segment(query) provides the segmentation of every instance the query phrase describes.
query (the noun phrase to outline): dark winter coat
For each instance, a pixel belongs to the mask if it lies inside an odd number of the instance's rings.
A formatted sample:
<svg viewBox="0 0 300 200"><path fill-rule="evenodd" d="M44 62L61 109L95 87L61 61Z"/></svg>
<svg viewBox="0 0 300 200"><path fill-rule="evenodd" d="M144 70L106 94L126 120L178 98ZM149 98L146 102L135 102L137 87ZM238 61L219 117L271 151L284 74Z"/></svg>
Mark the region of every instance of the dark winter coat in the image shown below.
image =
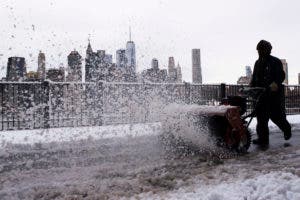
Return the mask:
<svg viewBox="0 0 300 200"><path fill-rule="evenodd" d="M266 88L266 92L263 94L257 107L258 111L265 112L270 109L273 110L278 110L278 112L284 112L285 106L284 88L282 84L285 78L285 74L281 60L271 55L264 59L258 59L255 64L252 79L250 85L252 87L262 87ZM278 85L278 91L274 92L270 92L270 84L274 82Z"/></svg>
<svg viewBox="0 0 300 200"><path fill-rule="evenodd" d="M282 82L284 81L285 77L285 72L284 72L282 63L279 59L271 55L264 59L258 59L255 64L252 79L250 85L252 87L260 87L269 88L269 86L273 81L277 84L279 88L282 88Z"/></svg>

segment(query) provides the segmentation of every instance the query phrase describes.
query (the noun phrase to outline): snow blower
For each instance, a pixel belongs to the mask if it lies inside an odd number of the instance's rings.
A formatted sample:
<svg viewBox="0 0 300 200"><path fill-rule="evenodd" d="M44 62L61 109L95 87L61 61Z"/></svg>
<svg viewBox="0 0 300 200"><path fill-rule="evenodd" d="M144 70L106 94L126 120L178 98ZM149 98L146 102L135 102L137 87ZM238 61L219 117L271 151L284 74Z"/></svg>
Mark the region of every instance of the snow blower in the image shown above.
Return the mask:
<svg viewBox="0 0 300 200"><path fill-rule="evenodd" d="M229 96L221 101L220 105L214 106L192 105L169 105L165 110L162 121L163 133L163 138L169 145L182 146L182 145L194 147L201 144L197 141L205 140L212 137L215 145L239 152L246 152L250 146L251 142L251 134L248 128L252 120L255 115L257 103L265 90L264 88L248 88L240 90L241 96ZM253 111L247 114L247 105L251 104L253 107ZM206 137L205 137L200 133L205 133ZM207 132L210 137L208 137L207 138Z"/></svg>

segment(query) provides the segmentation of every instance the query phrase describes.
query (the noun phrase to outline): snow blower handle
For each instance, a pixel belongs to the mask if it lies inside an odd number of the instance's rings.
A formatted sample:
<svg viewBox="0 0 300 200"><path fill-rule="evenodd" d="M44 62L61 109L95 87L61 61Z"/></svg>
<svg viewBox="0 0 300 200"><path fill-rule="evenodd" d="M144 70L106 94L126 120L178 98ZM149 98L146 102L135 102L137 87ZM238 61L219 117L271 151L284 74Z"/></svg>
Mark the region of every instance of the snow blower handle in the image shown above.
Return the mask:
<svg viewBox="0 0 300 200"><path fill-rule="evenodd" d="M258 103L259 103L260 99L266 91L266 88L260 87L248 87L246 88L242 88L238 91L242 94L246 96L247 96L247 102L252 103L253 107L253 109L250 113L245 116L242 117L242 118L245 122L248 117L249 119L246 126L248 128L253 119L256 115L256 111Z"/></svg>
<svg viewBox="0 0 300 200"><path fill-rule="evenodd" d="M243 88L239 89L239 92L244 95L251 97L255 99L258 99L266 90L266 88L262 87L246 87L248 88Z"/></svg>

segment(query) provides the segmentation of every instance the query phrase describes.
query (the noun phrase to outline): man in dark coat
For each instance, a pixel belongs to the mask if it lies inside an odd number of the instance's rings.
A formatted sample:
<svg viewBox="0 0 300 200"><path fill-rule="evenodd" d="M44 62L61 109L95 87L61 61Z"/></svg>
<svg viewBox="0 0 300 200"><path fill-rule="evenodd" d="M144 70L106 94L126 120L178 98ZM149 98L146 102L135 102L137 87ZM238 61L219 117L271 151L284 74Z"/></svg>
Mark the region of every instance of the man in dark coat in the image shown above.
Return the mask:
<svg viewBox="0 0 300 200"><path fill-rule="evenodd" d="M285 110L285 106L284 87L282 84L285 78L285 74L282 63L279 59L275 57L270 55L272 47L269 41L262 40L257 44L257 49L259 57L255 64L252 79L250 85L252 87L262 87L266 89L257 105L257 125L256 129L258 138L253 140L253 144L259 145L266 148L269 144L269 132L268 123L270 118L284 133L285 140L289 140L291 137L291 127L289 123L286 118Z"/></svg>

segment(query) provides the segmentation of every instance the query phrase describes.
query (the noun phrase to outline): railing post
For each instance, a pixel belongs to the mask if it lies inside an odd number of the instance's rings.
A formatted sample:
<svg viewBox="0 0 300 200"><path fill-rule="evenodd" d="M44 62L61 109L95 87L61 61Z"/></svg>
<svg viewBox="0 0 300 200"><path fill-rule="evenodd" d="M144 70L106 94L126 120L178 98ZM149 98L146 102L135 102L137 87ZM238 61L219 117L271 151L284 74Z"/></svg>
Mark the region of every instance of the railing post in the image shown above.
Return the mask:
<svg viewBox="0 0 300 200"><path fill-rule="evenodd" d="M282 88L283 92L282 90L283 93L282 98L282 105L281 105L283 110L284 110L286 114L288 114L287 111L288 113L287 104L287 99L289 87L285 85L283 85L283 90Z"/></svg>
<svg viewBox="0 0 300 200"><path fill-rule="evenodd" d="M96 83L98 84L97 85L98 91L96 91L98 98L98 125L101 126L103 125L103 117L104 107L103 109L104 105L104 82L100 81Z"/></svg>
<svg viewBox="0 0 300 200"><path fill-rule="evenodd" d="M185 102L186 104L190 104L191 102L191 84L186 82L184 84L185 91L184 89L185 93Z"/></svg>
<svg viewBox="0 0 300 200"><path fill-rule="evenodd" d="M43 108L44 114L44 123L43 125L45 129L50 128L50 85L49 81L43 81L42 84L43 95L43 99L44 109Z"/></svg>
<svg viewBox="0 0 300 200"><path fill-rule="evenodd" d="M226 97L226 84L225 83L221 83L220 88L220 99L221 97L220 101L221 100Z"/></svg>
<svg viewBox="0 0 300 200"><path fill-rule="evenodd" d="M5 90L4 84L0 83L0 96L1 94L0 99L1 111L0 115L1 113L1 127L0 131L3 131L4 129L4 104L5 106L4 101L4 88Z"/></svg>

